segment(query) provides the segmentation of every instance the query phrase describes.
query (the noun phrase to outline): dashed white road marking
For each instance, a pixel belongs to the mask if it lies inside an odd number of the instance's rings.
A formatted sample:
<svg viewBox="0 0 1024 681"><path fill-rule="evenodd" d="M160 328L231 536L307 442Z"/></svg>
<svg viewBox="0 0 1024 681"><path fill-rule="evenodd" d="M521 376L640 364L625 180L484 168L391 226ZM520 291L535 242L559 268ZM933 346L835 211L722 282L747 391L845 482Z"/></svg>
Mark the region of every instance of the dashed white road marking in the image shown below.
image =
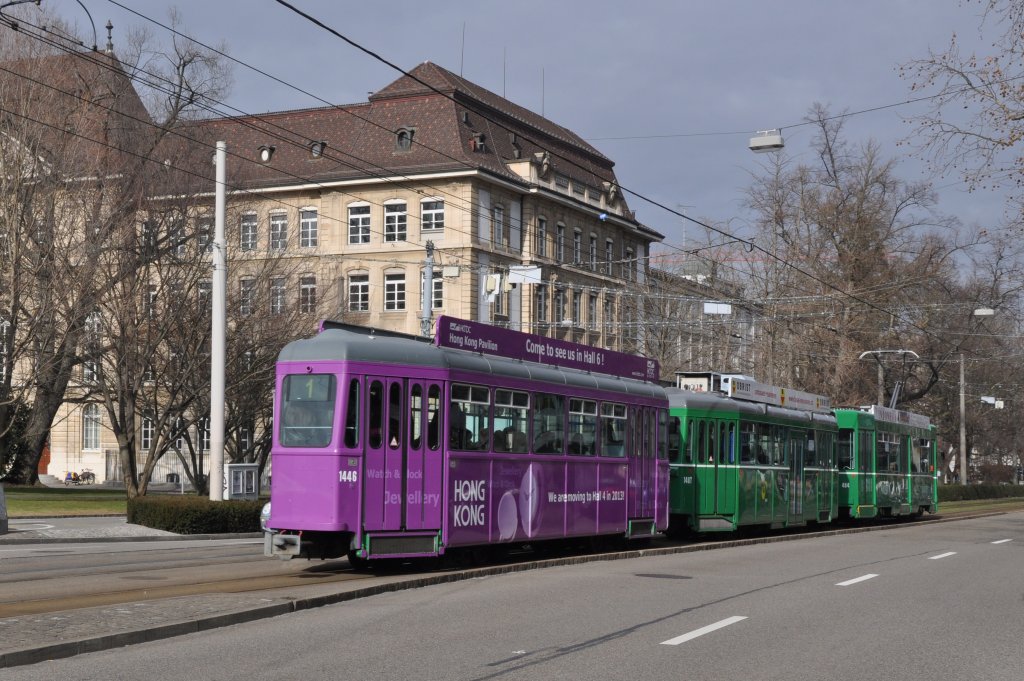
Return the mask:
<svg viewBox="0 0 1024 681"><path fill-rule="evenodd" d="M951 556L956 554L956 552L947 552L945 553L939 554L935 556L930 557L929 560L937 560Z"/></svg>
<svg viewBox="0 0 1024 681"><path fill-rule="evenodd" d="M869 580L878 576L878 574L870 573L865 575L838 583L836 583L836 586L847 586Z"/></svg>
<svg viewBox="0 0 1024 681"><path fill-rule="evenodd" d="M745 616L734 616L713 624L698 629L674 638L661 642L661 645L678 645L691 640L741 621L748 618Z"/></svg>
<svg viewBox="0 0 1024 681"><path fill-rule="evenodd" d="M1007 543L1013 541L1012 539L1001 539L1003 540L999 540L991 542L991 544L1000 544Z"/></svg>

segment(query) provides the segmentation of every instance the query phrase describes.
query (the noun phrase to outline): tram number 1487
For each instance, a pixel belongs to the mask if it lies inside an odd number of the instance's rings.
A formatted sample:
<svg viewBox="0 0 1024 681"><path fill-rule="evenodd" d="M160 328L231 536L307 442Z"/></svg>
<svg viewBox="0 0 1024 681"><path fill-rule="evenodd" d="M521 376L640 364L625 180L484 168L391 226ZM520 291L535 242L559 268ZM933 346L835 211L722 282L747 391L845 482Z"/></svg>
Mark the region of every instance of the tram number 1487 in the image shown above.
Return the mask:
<svg viewBox="0 0 1024 681"><path fill-rule="evenodd" d="M358 470L339 470L339 482L345 482L354 483L358 482Z"/></svg>

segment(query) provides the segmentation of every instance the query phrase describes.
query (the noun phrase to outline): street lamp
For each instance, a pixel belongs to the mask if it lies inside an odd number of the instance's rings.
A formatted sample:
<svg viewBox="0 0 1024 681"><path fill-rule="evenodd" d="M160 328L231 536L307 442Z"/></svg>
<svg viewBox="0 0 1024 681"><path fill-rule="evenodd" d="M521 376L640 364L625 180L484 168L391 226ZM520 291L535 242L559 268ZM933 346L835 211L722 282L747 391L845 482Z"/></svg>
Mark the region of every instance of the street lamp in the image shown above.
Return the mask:
<svg viewBox="0 0 1024 681"><path fill-rule="evenodd" d="M968 463L966 433L966 393L965 370L964 353L961 352L959 358L960 367L959 378L960 387L959 402L960 417L959 436L960 451L959 456L960 476L961 484L968 485ZM993 316L996 311L992 308L985 307L973 309L972 316L983 317Z"/></svg>

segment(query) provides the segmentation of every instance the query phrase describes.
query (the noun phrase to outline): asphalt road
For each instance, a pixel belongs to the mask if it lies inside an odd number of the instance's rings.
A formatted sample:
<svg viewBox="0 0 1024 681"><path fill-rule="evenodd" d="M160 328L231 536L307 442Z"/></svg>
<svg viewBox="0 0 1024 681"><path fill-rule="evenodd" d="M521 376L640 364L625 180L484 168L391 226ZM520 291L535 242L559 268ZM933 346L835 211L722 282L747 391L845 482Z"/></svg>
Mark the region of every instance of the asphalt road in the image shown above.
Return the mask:
<svg viewBox="0 0 1024 681"><path fill-rule="evenodd" d="M348 679L771 679L908 680L963 679L1020 680L1024 675L1021 634L1024 623L1024 512L951 523L913 525L882 531L562 567L490 577L389 594L191 635L3 671L5 681L47 678L116 680L149 677L192 680L196 677L253 681L301 678Z"/></svg>

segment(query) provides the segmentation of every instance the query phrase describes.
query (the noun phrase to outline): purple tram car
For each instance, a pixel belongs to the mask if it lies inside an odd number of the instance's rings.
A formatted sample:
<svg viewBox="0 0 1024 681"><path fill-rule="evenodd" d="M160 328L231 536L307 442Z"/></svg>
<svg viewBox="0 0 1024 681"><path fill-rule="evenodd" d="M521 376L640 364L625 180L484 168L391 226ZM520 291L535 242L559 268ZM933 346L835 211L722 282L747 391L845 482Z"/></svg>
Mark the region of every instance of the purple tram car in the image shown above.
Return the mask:
<svg viewBox="0 0 1024 681"><path fill-rule="evenodd" d="M334 558L346 555L355 566L374 559L440 556L450 549L587 537L645 538L668 527L668 425L666 392L658 383L658 362L640 357L441 316L434 340L324 321L317 336L287 344L277 362L273 436L271 506L265 545L266 555Z"/></svg>

